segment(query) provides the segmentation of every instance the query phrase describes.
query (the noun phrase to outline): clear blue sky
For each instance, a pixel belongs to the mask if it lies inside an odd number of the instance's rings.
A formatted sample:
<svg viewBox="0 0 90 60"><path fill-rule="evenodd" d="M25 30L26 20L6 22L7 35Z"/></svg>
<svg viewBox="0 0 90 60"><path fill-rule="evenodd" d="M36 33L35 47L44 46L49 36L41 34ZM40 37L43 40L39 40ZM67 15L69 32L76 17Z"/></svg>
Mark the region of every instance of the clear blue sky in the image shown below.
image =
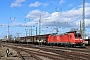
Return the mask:
<svg viewBox="0 0 90 60"><path fill-rule="evenodd" d="M48 33L52 33L56 32L55 28L58 27L59 33L66 32L70 30L72 28L77 28L75 29L79 28L80 23L79 23L82 19L82 0L2 0L0 3L0 38L1 38L7 35L8 33L8 25L10 26L9 30L10 34L14 35L12 36L17 36L17 33L21 33L18 35L23 36L25 36L25 29L27 29L28 31L28 36L29 34L29 30L32 25L33 26L35 26L35 27L32 27L33 31L32 34L35 35L35 28L36 27L38 28L38 22L40 18L40 14L41 16L41 34ZM86 0L85 3L85 21L86 29L86 33L90 33L89 29L90 25L90 0ZM29 26L27 27L24 26Z"/></svg>

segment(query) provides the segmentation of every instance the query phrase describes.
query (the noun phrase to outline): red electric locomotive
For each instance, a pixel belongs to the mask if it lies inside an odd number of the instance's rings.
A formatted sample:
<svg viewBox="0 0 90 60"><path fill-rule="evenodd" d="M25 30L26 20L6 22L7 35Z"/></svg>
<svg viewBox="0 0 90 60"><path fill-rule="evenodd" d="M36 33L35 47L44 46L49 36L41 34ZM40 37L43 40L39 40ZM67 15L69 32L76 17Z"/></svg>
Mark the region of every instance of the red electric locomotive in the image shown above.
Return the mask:
<svg viewBox="0 0 90 60"><path fill-rule="evenodd" d="M80 33L76 33L76 31L70 31L72 32L68 32L64 34L58 35L49 35L48 38L47 43L50 44L57 44L65 46L82 46L83 45L83 41Z"/></svg>

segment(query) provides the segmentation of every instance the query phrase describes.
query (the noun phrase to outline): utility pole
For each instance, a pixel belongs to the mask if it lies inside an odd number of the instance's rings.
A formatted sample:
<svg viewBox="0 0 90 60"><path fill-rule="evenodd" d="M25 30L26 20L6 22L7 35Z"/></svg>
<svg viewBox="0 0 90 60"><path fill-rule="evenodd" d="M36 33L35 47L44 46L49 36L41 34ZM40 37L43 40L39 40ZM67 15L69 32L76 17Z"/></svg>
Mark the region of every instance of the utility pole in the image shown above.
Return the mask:
<svg viewBox="0 0 90 60"><path fill-rule="evenodd" d="M20 34L21 33L17 32L17 36L18 42L20 39L19 33Z"/></svg>
<svg viewBox="0 0 90 60"><path fill-rule="evenodd" d="M31 37L32 35L32 25L31 27Z"/></svg>
<svg viewBox="0 0 90 60"><path fill-rule="evenodd" d="M82 35L82 21L80 21L80 32Z"/></svg>
<svg viewBox="0 0 90 60"><path fill-rule="evenodd" d="M41 32L41 12L40 14L39 25L39 36ZM40 43L41 39L40 35L39 37L39 44L42 45Z"/></svg>
<svg viewBox="0 0 90 60"><path fill-rule="evenodd" d="M32 26L30 26L29 32L29 36L32 36ZM30 18L29 21L30 23ZM25 18L25 20L26 20L26 19Z"/></svg>
<svg viewBox="0 0 90 60"><path fill-rule="evenodd" d="M9 20L8 22L8 41L9 39L9 34L10 36L9 30L9 26L10 28L9 24Z"/></svg>
<svg viewBox="0 0 90 60"><path fill-rule="evenodd" d="M37 39L37 26L35 32L36 30L36 41Z"/></svg>
<svg viewBox="0 0 90 60"><path fill-rule="evenodd" d="M25 43L27 40L27 31L28 33L27 28L26 30L25 28L26 32Z"/></svg>
<svg viewBox="0 0 90 60"><path fill-rule="evenodd" d="M41 12L40 14L39 25L39 36L41 32Z"/></svg>
<svg viewBox="0 0 90 60"><path fill-rule="evenodd" d="M27 29L25 29L26 31L26 37L27 35L27 31L28 33Z"/></svg>
<svg viewBox="0 0 90 60"><path fill-rule="evenodd" d="M82 20L82 39L84 40L85 36L85 0L83 0L83 9ZM83 42L84 42L84 41L83 41Z"/></svg>
<svg viewBox="0 0 90 60"><path fill-rule="evenodd" d="M29 37L30 35L30 28L29 30Z"/></svg>
<svg viewBox="0 0 90 60"><path fill-rule="evenodd" d="M36 37L35 37L37 41L37 26L35 30L36 34ZM34 41L33 40L33 42L34 42Z"/></svg>
<svg viewBox="0 0 90 60"><path fill-rule="evenodd" d="M83 10L82 21L82 37L84 40L85 28L85 0L83 0Z"/></svg>

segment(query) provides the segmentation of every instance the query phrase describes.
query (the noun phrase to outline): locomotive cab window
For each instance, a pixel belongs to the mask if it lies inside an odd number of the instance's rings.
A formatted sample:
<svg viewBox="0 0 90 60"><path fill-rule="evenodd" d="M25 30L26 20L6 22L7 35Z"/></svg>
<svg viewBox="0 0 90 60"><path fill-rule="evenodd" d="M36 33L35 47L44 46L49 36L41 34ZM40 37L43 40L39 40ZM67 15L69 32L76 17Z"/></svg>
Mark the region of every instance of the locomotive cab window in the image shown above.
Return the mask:
<svg viewBox="0 0 90 60"><path fill-rule="evenodd" d="M75 35L74 33L75 37L76 38L81 38L81 34L76 33Z"/></svg>

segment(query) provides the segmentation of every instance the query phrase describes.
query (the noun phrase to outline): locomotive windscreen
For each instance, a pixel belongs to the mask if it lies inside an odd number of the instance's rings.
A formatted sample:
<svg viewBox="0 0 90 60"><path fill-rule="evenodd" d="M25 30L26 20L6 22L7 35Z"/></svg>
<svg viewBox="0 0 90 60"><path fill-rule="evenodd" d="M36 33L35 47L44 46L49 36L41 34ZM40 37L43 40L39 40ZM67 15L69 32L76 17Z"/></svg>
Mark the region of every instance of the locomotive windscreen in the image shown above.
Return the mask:
<svg viewBox="0 0 90 60"><path fill-rule="evenodd" d="M74 36L75 34L75 38L82 38L81 34L79 33L75 33Z"/></svg>

